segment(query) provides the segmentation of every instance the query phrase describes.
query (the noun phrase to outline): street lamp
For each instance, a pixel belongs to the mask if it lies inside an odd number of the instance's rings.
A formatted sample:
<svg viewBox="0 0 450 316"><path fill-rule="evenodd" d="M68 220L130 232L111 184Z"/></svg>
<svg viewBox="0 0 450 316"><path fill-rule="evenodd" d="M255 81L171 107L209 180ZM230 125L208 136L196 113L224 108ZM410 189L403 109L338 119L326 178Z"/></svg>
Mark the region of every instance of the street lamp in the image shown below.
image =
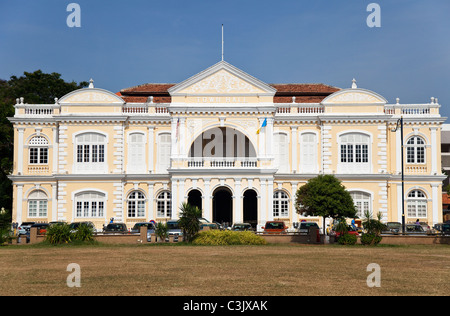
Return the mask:
<svg viewBox="0 0 450 316"><path fill-rule="evenodd" d="M401 118L397 120L396 127L391 131L396 133L400 125L401 139L401 161L402 189L402 232L404 235L405 231L405 222L404 201L404 149L403 128L403 118L401 115Z"/></svg>

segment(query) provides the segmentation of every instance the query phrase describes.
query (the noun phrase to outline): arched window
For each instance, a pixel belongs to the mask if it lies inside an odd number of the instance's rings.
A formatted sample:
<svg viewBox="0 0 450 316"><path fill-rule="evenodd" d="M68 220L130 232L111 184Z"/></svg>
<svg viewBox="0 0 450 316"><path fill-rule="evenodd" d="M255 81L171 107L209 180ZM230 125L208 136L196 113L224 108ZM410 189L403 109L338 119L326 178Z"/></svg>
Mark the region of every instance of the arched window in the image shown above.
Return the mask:
<svg viewBox="0 0 450 316"><path fill-rule="evenodd" d="M145 138L144 134L140 133L133 133L129 135L128 142L128 164L127 168L128 172L134 172L136 173L141 172L145 172L145 166L146 168L145 159Z"/></svg>
<svg viewBox="0 0 450 316"><path fill-rule="evenodd" d="M31 138L29 142L29 164L48 164L48 141L45 137L41 136L36 136L32 138Z"/></svg>
<svg viewBox="0 0 450 316"><path fill-rule="evenodd" d="M105 155L106 157L106 136L98 133L82 133L84 134L77 135L75 139L76 157L76 171L81 172L106 172Z"/></svg>
<svg viewBox="0 0 450 316"><path fill-rule="evenodd" d="M157 217L163 217L170 218L171 216L171 192L167 191L163 191L158 195L157 200Z"/></svg>
<svg viewBox="0 0 450 316"><path fill-rule="evenodd" d="M415 164L424 163L425 163L425 142L422 137L416 136L412 136L414 137L409 138L406 144L407 156L407 163Z"/></svg>
<svg viewBox="0 0 450 316"><path fill-rule="evenodd" d="M135 217L145 217L145 197L143 193L139 191L134 191L129 194L127 201L128 209L127 215L128 213L128 217L134 218Z"/></svg>
<svg viewBox="0 0 450 316"><path fill-rule="evenodd" d="M33 217L47 217L48 198L45 192L41 190L34 190L28 197L28 217L32 218Z"/></svg>
<svg viewBox="0 0 450 316"><path fill-rule="evenodd" d="M278 168L278 172L284 173L289 172L289 155L288 138L287 134L281 133L275 133L273 137L274 138L273 147L274 159L275 157L274 163L276 168Z"/></svg>
<svg viewBox="0 0 450 316"><path fill-rule="evenodd" d="M371 195L365 192L355 191L349 193L352 198L357 211L357 215L359 218L363 218L366 212L371 212Z"/></svg>
<svg viewBox="0 0 450 316"><path fill-rule="evenodd" d="M413 218L426 218L427 216L427 201L426 196L423 191L419 190L413 190L408 194L407 201L407 211L408 217Z"/></svg>
<svg viewBox="0 0 450 316"><path fill-rule="evenodd" d="M370 172L370 166L369 162L370 154L370 136L360 133L349 133L343 135L339 137L340 149L339 147L340 153L338 172L346 173L351 173Z"/></svg>
<svg viewBox="0 0 450 316"><path fill-rule="evenodd" d="M289 199L287 194L283 191L279 190L280 191L275 191L273 197L273 216L276 217L289 217Z"/></svg>
<svg viewBox="0 0 450 316"><path fill-rule="evenodd" d="M99 192L91 191L82 192L75 195L75 207L76 205L75 216L77 218L103 218L105 215L105 207L106 201L105 194Z"/></svg>

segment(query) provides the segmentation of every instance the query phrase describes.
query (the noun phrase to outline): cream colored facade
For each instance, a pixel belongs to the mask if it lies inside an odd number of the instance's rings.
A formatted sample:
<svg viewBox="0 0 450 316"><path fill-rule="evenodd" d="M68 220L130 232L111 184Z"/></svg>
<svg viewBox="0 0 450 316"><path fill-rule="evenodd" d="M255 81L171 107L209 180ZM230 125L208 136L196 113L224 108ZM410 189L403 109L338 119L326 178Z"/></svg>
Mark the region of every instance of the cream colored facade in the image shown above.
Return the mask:
<svg viewBox="0 0 450 316"><path fill-rule="evenodd" d="M322 222L319 218L305 218L295 212L294 203L296 190L317 174L335 174L351 194L360 212L368 209L374 213L381 212L385 221L401 221L401 131L392 132L401 116L404 121L404 142L405 208L406 222L421 220L433 224L442 221L442 179L440 153L440 128L445 119L438 114L440 106L435 98L428 104L390 104L376 92L358 88L354 82L351 88L338 90L317 103L274 103L275 88L222 61L169 89L171 103L153 103L152 99L142 103L128 103L115 93L92 87L72 92L50 104L31 105L18 100L14 117L10 118L15 130L14 170L11 177L14 189L13 222L36 221L92 221L99 229L113 217L116 222L125 222L130 229L134 223L151 220L164 221L178 218L180 203L188 200L202 207L204 216L207 220L232 223L250 221L263 225L268 220L280 219L286 221L289 227L304 219ZM218 138L226 141L217 143Z"/></svg>

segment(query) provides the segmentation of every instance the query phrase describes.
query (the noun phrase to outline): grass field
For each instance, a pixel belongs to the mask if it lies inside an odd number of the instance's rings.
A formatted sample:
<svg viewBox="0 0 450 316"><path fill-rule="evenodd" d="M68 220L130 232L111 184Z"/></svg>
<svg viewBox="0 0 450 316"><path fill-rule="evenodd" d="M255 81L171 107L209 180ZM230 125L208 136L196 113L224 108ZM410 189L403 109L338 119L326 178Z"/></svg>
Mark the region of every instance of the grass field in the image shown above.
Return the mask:
<svg viewBox="0 0 450 316"><path fill-rule="evenodd" d="M445 245L427 246L380 246L376 247L327 245L286 245L213 247L180 245L94 246L16 246L0 247L0 295L149 295L153 296L190 295L220 296L225 295L239 296L342 295L448 295L450 291L450 247ZM81 269L81 287L68 287L66 281L69 274L66 267L71 263L77 263ZM367 272L367 266L371 263L377 263L381 269L381 286L369 288L366 281L371 272Z"/></svg>

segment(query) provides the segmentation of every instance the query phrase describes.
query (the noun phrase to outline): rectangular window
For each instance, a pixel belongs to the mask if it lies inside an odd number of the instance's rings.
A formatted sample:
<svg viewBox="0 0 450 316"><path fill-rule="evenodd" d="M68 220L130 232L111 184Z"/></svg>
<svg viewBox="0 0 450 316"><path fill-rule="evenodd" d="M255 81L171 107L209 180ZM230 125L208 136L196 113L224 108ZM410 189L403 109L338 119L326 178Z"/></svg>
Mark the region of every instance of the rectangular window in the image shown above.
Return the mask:
<svg viewBox="0 0 450 316"><path fill-rule="evenodd" d="M347 152L348 150L347 158L347 162L352 163L353 161L353 145L349 144L351 145L347 145Z"/></svg>
<svg viewBox="0 0 450 316"><path fill-rule="evenodd" d="M77 145L77 162L81 163L82 161L83 163L83 146L81 145Z"/></svg>
<svg viewBox="0 0 450 316"><path fill-rule="evenodd" d="M97 217L97 202L95 201L93 201L91 205L91 216L93 217Z"/></svg>
<svg viewBox="0 0 450 316"><path fill-rule="evenodd" d="M76 217L81 217L82 215L82 201L81 203L80 201L76 203Z"/></svg>
<svg viewBox="0 0 450 316"><path fill-rule="evenodd" d="M98 162L104 162L104 145L99 145L98 154L98 158L99 156Z"/></svg>
<svg viewBox="0 0 450 316"><path fill-rule="evenodd" d="M47 164L48 162L48 148L40 148L40 155L39 160L40 164Z"/></svg>
<svg viewBox="0 0 450 316"><path fill-rule="evenodd" d="M47 201L39 201L39 217L46 217L47 215Z"/></svg>
<svg viewBox="0 0 450 316"><path fill-rule="evenodd" d="M104 203L103 201L99 201L98 204L98 215L99 217L103 217L104 215Z"/></svg>
<svg viewBox="0 0 450 316"><path fill-rule="evenodd" d="M341 145L341 162L347 162L347 158L346 145Z"/></svg>
<svg viewBox="0 0 450 316"><path fill-rule="evenodd" d="M84 203L83 201L83 216L85 217L89 217L89 202L85 201Z"/></svg>
<svg viewBox="0 0 450 316"><path fill-rule="evenodd" d="M368 163L369 159L368 158L368 145L362 145L362 162L364 163Z"/></svg>
<svg viewBox="0 0 450 316"><path fill-rule="evenodd" d="M98 145L92 145L92 162L97 162L98 160Z"/></svg>
<svg viewBox="0 0 450 316"><path fill-rule="evenodd" d="M82 161L86 162L89 162L89 147L91 146L87 145L84 145L84 156L83 154L84 160Z"/></svg>
<svg viewBox="0 0 450 316"><path fill-rule="evenodd" d="M359 163L362 162L362 154L361 145L355 145L355 152L356 156L355 158L355 162Z"/></svg>
<svg viewBox="0 0 450 316"><path fill-rule="evenodd" d="M37 215L37 205L38 201L29 201L29 217L36 217Z"/></svg>

